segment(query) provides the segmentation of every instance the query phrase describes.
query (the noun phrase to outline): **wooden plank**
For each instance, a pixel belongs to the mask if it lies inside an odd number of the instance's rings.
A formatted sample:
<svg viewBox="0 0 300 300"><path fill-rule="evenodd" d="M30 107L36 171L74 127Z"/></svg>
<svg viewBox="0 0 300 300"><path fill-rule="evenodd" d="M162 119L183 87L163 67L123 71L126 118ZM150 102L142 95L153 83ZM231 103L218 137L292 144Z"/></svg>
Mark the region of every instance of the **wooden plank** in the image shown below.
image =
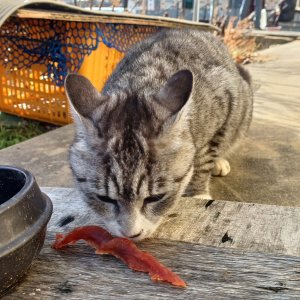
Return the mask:
<svg viewBox="0 0 300 300"><path fill-rule="evenodd" d="M154 23L162 21L167 24L180 23L184 26L191 23L191 26L199 27L207 28L207 30L214 30L219 31L218 28L209 24L201 23L197 24L196 22L160 17L140 15L125 13L106 12L100 11L101 12L87 10L73 5L66 4L60 1L48 0L41 0L43 1L35 0L12 0L8 1L2 0L0 3L0 26L11 16L19 13L18 9L22 11L25 10L24 8L30 5L35 9L26 9L27 11L35 13L35 11L40 11L41 18L45 18L47 14L53 16L52 12L57 12L60 20L68 20L71 16L72 21L76 21L76 18L81 21L80 16L84 17L93 16L99 17L100 20L102 15L108 19L108 21L115 18L126 19L132 19L135 24L140 24L135 21L139 19L144 20L149 20L149 22L154 22ZM32 15L25 13L24 17L31 18L36 15ZM66 19L64 19L64 15L66 15ZM75 19L72 19L73 15ZM95 21L99 23L99 20Z"/></svg>
<svg viewBox="0 0 300 300"><path fill-rule="evenodd" d="M162 17L157 17L141 15L129 14L120 14L105 12L100 12L92 14L85 13L67 12L63 12L47 10L20 9L13 15L20 18L48 19L65 21L86 22L111 23L131 24L140 25L157 26L161 27L176 28L192 28L199 29L207 31L219 31L218 28L209 24L189 21L185 20L168 18Z"/></svg>
<svg viewBox="0 0 300 300"><path fill-rule="evenodd" d="M94 254L93 250L83 243L71 246L62 251L56 251L50 248L54 233L49 231L47 240L41 253L34 263L26 278L18 288L11 294L3 298L3 300L44 299L171 299L285 299L299 299L300 293L300 258L285 256L271 256L263 254L243 252L235 250L207 247L188 243L159 240L153 240L140 243L140 247L156 256L159 260L178 274L189 284L186 289L175 288L162 283L153 283L147 275L131 271L121 262L110 256L102 256Z"/></svg>
<svg viewBox="0 0 300 300"><path fill-rule="evenodd" d="M265 205L224 201L202 200L194 198L182 198L179 205L170 213L168 218L155 233L154 237L161 239L172 241L181 241L204 245L247 250L272 253L300 256L300 208L296 207ZM101 221L97 215L82 201L75 190L67 188L44 188L43 190L49 195L53 202L54 208L54 213L49 224L49 230L53 232L58 231L68 231L72 228L86 224L97 224L101 225ZM64 220L68 220L73 219L70 223L62 228L59 226Z"/></svg>
<svg viewBox="0 0 300 300"><path fill-rule="evenodd" d="M287 37L292 37L296 38L300 37L300 32L296 31L291 31L277 30L272 31L268 30L251 30L249 34L249 35L256 36L266 36L264 37L270 36Z"/></svg>

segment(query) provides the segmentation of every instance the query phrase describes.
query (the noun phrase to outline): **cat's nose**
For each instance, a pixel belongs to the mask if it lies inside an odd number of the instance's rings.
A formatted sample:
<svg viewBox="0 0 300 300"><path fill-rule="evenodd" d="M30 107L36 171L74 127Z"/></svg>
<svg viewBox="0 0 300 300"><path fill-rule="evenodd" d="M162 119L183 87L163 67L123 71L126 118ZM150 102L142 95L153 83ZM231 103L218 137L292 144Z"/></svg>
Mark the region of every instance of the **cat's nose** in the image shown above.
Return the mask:
<svg viewBox="0 0 300 300"><path fill-rule="evenodd" d="M136 238L140 236L142 234L143 230L143 228L139 233L132 235L130 235L130 236L124 233L123 231L121 232L123 236L127 237L128 238Z"/></svg>

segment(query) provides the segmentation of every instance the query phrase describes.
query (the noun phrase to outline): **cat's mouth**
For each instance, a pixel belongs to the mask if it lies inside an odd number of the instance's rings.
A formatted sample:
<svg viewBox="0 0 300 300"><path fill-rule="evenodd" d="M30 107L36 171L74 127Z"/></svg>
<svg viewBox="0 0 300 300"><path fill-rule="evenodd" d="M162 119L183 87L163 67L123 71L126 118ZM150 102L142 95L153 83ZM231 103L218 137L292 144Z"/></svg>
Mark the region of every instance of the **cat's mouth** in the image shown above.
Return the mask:
<svg viewBox="0 0 300 300"><path fill-rule="evenodd" d="M122 236L123 236L130 239L135 239L141 236L142 235L144 230L142 229L141 231L135 234L129 236L124 233L123 232L122 230L121 232Z"/></svg>
<svg viewBox="0 0 300 300"><path fill-rule="evenodd" d="M152 232L142 229L139 233L138 233L134 235L128 236L126 236L126 235L121 232L123 231L119 232L122 234L118 235L118 236L122 237L127 238L135 242L144 240L150 238L152 234Z"/></svg>

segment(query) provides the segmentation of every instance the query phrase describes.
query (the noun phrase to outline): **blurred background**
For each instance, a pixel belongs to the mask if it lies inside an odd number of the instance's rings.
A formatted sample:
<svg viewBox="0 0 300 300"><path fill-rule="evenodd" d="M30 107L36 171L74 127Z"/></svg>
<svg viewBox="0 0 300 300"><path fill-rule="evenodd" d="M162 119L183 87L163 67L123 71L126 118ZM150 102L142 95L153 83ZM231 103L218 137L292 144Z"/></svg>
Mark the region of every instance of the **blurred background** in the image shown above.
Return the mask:
<svg viewBox="0 0 300 300"><path fill-rule="evenodd" d="M288 1L276 0L254 1L244 0L162 0L59 0L62 2L81 7L86 9L108 11L122 12L126 11L131 13L170 17L203 22L216 22L226 16L229 17L236 16L241 18L251 14L253 9L254 11L256 2L260 2L260 9L265 9L268 16L272 15L279 8L282 3L294 7L294 13L300 11L300 0L292 0Z"/></svg>

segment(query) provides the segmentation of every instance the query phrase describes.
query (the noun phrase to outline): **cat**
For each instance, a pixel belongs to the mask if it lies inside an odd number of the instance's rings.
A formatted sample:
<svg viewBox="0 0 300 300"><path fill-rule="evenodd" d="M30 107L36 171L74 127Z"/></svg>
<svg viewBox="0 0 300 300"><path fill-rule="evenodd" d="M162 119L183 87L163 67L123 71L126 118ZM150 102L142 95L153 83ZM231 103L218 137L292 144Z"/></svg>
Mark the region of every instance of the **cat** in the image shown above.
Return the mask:
<svg viewBox="0 0 300 300"><path fill-rule="evenodd" d="M66 93L70 102L76 127L76 135L70 150L70 165L76 182L76 186L85 200L98 214L107 229L114 235L139 240L149 237L154 232L171 209L185 192L200 198L211 199L209 192L209 183L211 175L227 175L230 170L229 162L224 158L245 134L251 122L253 101L250 75L244 68L234 63L225 46L219 39L211 34L195 30L163 30L134 46L120 62L106 83L102 91L98 92L88 79L80 75L69 74L65 82Z"/></svg>

